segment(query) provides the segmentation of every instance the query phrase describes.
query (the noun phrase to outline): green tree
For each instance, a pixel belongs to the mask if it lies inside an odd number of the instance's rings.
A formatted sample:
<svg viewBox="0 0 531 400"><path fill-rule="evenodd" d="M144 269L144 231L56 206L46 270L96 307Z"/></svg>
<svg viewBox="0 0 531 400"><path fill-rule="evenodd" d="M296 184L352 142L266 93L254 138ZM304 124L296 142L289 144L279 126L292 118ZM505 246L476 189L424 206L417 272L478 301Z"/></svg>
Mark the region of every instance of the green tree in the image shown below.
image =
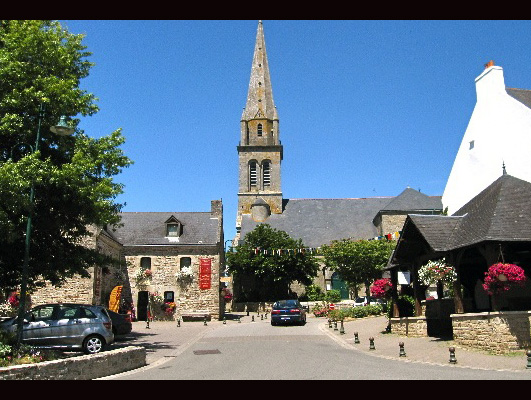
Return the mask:
<svg viewBox="0 0 531 400"><path fill-rule="evenodd" d="M83 246L82 241L89 234L87 227L91 225L112 226L119 223L119 214L123 205L115 202L116 197L123 192L123 185L114 182L112 178L132 163L119 148L125 141L119 129L106 136L97 131L99 139L90 138L78 126L80 120L75 116L90 116L97 112L96 98L79 87L81 79L87 76L93 64L86 59L90 54L82 43L83 35L69 34L57 21L11 21L1 20L0 25L0 288L13 288L19 285L24 255L26 222L28 214L33 211L29 267L29 287L40 286L46 278L56 286L76 274L88 277L87 268L105 262L105 257L96 250ZM61 115L67 116L68 124L76 129L75 134L68 137L55 135L48 129L59 121ZM34 146L38 128L40 132L39 151L32 153L24 143ZM32 205L29 197L30 187L34 187L35 199ZM39 118L41 105L45 110Z"/></svg>
<svg viewBox="0 0 531 400"><path fill-rule="evenodd" d="M329 268L338 272L342 279L349 284L351 288L361 284L365 284L366 295L370 297L370 286L375 279L381 277L382 269L386 265L396 243L385 240L361 240L355 241L347 239L333 241L330 245L326 245L322 247L325 265Z"/></svg>
<svg viewBox="0 0 531 400"><path fill-rule="evenodd" d="M284 231L274 229L269 224L260 224L252 231L245 235L243 243L235 248L236 251L227 253L227 263L229 271L233 276L236 282L235 287L241 286L238 301L269 301L295 296L290 290L290 284L296 281L304 285L312 284L313 278L317 276L318 264L314 256L308 252L299 250L304 248L302 241L293 239Z"/></svg>

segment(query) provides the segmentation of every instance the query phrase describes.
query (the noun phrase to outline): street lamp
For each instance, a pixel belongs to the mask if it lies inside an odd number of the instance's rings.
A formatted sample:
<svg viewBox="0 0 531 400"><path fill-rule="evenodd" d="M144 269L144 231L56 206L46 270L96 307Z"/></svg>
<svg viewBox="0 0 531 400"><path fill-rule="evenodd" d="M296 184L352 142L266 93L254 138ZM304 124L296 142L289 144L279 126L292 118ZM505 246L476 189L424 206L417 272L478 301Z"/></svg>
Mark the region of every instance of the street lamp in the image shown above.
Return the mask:
<svg viewBox="0 0 531 400"><path fill-rule="evenodd" d="M32 183L30 190L30 195L29 199L30 209L27 219L25 242L25 246L23 266L21 278L21 282L19 306L17 318L17 347L21 346L23 335L23 325L26 302L27 289L29 270L28 266L29 262L30 240L32 227L32 219L34 199L34 187ZM52 132L62 136L70 135L74 133L75 129L67 126L64 115L62 116L58 125L49 128ZM42 120L45 114L45 109L42 103L39 110L37 135L34 148L31 149L34 152L38 151L40 140L40 132Z"/></svg>

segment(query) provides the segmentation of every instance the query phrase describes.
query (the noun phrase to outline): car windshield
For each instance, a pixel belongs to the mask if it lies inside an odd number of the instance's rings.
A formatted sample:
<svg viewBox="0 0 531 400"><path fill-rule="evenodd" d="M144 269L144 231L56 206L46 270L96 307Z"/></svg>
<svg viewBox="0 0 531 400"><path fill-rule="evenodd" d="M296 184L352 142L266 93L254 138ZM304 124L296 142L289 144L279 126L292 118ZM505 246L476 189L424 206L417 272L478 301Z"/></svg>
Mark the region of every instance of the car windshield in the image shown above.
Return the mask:
<svg viewBox="0 0 531 400"><path fill-rule="evenodd" d="M355 302L360 303L365 301L365 297L360 297L356 298Z"/></svg>
<svg viewBox="0 0 531 400"><path fill-rule="evenodd" d="M298 303L297 300L281 300L283 301L278 301L274 304L273 308L278 309L282 309L293 308L298 307Z"/></svg>

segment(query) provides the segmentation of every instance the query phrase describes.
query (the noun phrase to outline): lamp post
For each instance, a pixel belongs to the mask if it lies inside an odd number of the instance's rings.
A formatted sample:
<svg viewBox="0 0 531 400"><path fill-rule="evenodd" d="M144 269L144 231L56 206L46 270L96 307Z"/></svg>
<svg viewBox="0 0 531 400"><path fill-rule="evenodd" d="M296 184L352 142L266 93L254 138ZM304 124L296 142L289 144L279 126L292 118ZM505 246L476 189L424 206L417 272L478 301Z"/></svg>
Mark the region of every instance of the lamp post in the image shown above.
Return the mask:
<svg viewBox="0 0 531 400"><path fill-rule="evenodd" d="M17 347L21 346L23 335L23 325L26 302L27 290L29 274L29 265L30 243L32 225L32 221L34 198L34 186L32 183L30 190L30 195L29 199L30 209L27 219L24 256L21 280L20 296L18 313L17 318ZM70 135L74 132L73 128L67 126L64 115L62 116L58 125L49 128L52 132L62 136ZM35 145L31 152L38 152L40 140L40 131L43 118L45 114L45 109L43 104L41 102L38 118L38 126Z"/></svg>

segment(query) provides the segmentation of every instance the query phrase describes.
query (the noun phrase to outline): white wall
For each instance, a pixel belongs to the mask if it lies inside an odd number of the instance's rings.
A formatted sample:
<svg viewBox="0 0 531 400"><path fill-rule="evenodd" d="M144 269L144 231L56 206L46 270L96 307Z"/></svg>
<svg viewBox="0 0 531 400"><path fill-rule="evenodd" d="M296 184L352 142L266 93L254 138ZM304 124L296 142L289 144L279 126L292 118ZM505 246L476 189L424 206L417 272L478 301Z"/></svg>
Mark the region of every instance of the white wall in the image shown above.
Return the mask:
<svg viewBox="0 0 531 400"><path fill-rule="evenodd" d="M503 69L498 66L491 66L483 71L481 75L476 78L477 101L448 179L442 199L443 207L448 207L448 214L451 215L502 175L502 165L505 163L507 173L515 177L531 182L531 110L527 107L507 94L505 88ZM474 147L470 149L470 141L474 141Z"/></svg>

